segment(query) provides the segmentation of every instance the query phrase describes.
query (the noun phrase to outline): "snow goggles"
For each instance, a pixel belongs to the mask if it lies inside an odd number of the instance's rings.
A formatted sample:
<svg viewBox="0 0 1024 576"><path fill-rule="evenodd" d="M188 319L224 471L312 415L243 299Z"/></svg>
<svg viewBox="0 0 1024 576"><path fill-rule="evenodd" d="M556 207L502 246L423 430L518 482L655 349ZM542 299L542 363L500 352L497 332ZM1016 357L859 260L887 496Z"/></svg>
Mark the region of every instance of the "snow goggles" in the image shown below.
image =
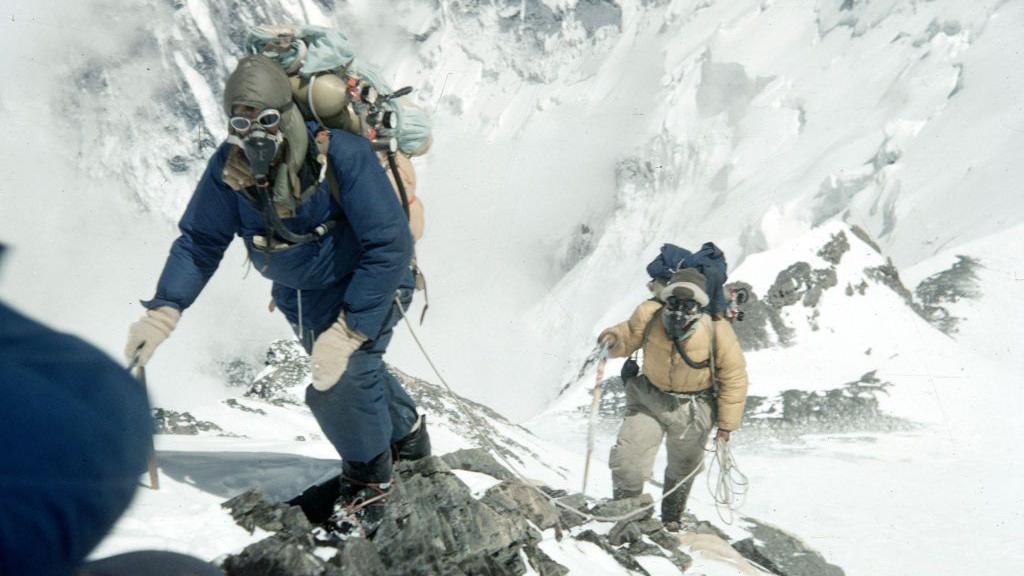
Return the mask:
<svg viewBox="0 0 1024 576"><path fill-rule="evenodd" d="M231 129L237 133L243 134L248 132L253 126L254 122L258 124L263 128L268 130L276 127L280 123L282 115L277 109L267 109L262 112L253 120L247 117L241 116L234 116L229 119L229 125Z"/></svg>
<svg viewBox="0 0 1024 576"><path fill-rule="evenodd" d="M671 296L667 300L666 304L668 309L673 312L682 312L687 315L691 315L698 311L700 307L699 303L695 300L687 298L680 298L675 296Z"/></svg>

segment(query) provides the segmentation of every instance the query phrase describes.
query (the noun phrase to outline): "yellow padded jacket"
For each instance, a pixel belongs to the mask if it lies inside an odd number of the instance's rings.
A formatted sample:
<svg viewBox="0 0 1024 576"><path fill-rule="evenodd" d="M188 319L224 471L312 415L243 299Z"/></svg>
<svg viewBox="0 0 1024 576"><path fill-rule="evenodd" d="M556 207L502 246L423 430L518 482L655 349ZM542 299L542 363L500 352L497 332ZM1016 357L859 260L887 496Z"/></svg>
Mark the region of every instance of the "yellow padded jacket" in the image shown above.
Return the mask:
<svg viewBox="0 0 1024 576"><path fill-rule="evenodd" d="M609 351L610 357L627 357L643 345L643 372L654 386L668 392L698 392L712 387L710 369L694 369L689 366L675 349L660 319L654 319L662 307L661 303L649 300L639 305L628 320L604 330L600 338L610 335L615 338L615 346ZM696 332L686 340L683 347L688 357L695 362L703 362L709 358L711 345L710 330L715 329L715 368L719 383L717 424L720 429L730 431L737 429L740 425L747 393L748 383L745 360L736 335L728 321L712 321L708 315L701 320ZM643 335L654 320L645 343Z"/></svg>

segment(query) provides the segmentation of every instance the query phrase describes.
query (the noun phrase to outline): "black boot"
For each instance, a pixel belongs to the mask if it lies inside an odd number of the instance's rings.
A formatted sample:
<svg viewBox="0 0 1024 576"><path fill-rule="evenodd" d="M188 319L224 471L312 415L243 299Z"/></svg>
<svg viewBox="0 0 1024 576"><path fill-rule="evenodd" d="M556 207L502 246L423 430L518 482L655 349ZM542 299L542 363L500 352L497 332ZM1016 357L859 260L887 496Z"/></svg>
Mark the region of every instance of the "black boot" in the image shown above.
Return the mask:
<svg viewBox="0 0 1024 576"><path fill-rule="evenodd" d="M431 455L431 445L426 423L426 415L420 415L409 434L391 445L391 451L394 462L418 460Z"/></svg>
<svg viewBox="0 0 1024 576"><path fill-rule="evenodd" d="M692 478L685 482L676 490L663 498L661 505L661 519L665 529L671 532L676 532L680 530L681 526L681 520L693 482ZM669 491L679 483L678 479L666 477L663 487L665 491Z"/></svg>
<svg viewBox="0 0 1024 576"><path fill-rule="evenodd" d="M386 508L386 501L392 485L392 456L390 450L386 450L366 463L343 461L340 483L340 496L334 506L334 512L328 523L333 530L342 535L357 533L366 537L371 537L383 521Z"/></svg>
<svg viewBox="0 0 1024 576"><path fill-rule="evenodd" d="M289 505L300 507L307 518L310 522L317 525L327 523L334 511L334 505L341 493L341 479L340 475L310 487L297 496L288 501Z"/></svg>

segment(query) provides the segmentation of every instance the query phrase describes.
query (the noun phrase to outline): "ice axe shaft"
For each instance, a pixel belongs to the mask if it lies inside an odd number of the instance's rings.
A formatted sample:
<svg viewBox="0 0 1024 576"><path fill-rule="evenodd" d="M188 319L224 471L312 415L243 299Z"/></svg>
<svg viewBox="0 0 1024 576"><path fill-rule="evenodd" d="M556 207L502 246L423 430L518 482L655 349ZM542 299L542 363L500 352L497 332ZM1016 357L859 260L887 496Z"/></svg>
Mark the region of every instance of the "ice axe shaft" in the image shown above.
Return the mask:
<svg viewBox="0 0 1024 576"><path fill-rule="evenodd" d="M588 482L590 463L595 441L595 429L597 417L599 412L602 389L602 383L604 379L604 374L608 353L608 347L602 342L598 363L596 369L596 380L593 395L588 426L587 447L581 494L585 497Z"/></svg>
<svg viewBox="0 0 1024 576"><path fill-rule="evenodd" d="M150 483L150 488L154 490L159 490L159 479L155 454L155 448L151 448L148 459L148 468ZM144 366L137 366L136 370L138 379L142 386L148 390L147 383L146 374ZM136 366L139 361L133 359L132 366Z"/></svg>

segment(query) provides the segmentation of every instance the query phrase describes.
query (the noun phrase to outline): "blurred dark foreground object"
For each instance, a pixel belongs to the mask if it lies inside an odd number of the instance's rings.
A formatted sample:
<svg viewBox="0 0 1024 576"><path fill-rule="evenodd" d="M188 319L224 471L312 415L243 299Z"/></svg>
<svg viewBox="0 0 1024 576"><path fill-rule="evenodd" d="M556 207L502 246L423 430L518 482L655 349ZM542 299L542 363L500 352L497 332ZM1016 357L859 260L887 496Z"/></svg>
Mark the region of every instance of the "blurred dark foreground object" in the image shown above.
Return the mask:
<svg viewBox="0 0 1024 576"><path fill-rule="evenodd" d="M129 576L134 575L157 576L223 576L223 572L218 568L190 556L164 551L144 551L123 554L88 563L81 568L77 576Z"/></svg>
<svg viewBox="0 0 1024 576"><path fill-rule="evenodd" d="M102 540L129 504L143 474L152 445L153 425L145 389L121 366L93 346L76 337L59 333L0 303L0 427L0 575L67 576L75 573L92 549ZM219 574L215 567L212 572L187 571L165 572L135 563L133 574ZM147 557L163 562L163 553L153 552L131 557L134 562Z"/></svg>

